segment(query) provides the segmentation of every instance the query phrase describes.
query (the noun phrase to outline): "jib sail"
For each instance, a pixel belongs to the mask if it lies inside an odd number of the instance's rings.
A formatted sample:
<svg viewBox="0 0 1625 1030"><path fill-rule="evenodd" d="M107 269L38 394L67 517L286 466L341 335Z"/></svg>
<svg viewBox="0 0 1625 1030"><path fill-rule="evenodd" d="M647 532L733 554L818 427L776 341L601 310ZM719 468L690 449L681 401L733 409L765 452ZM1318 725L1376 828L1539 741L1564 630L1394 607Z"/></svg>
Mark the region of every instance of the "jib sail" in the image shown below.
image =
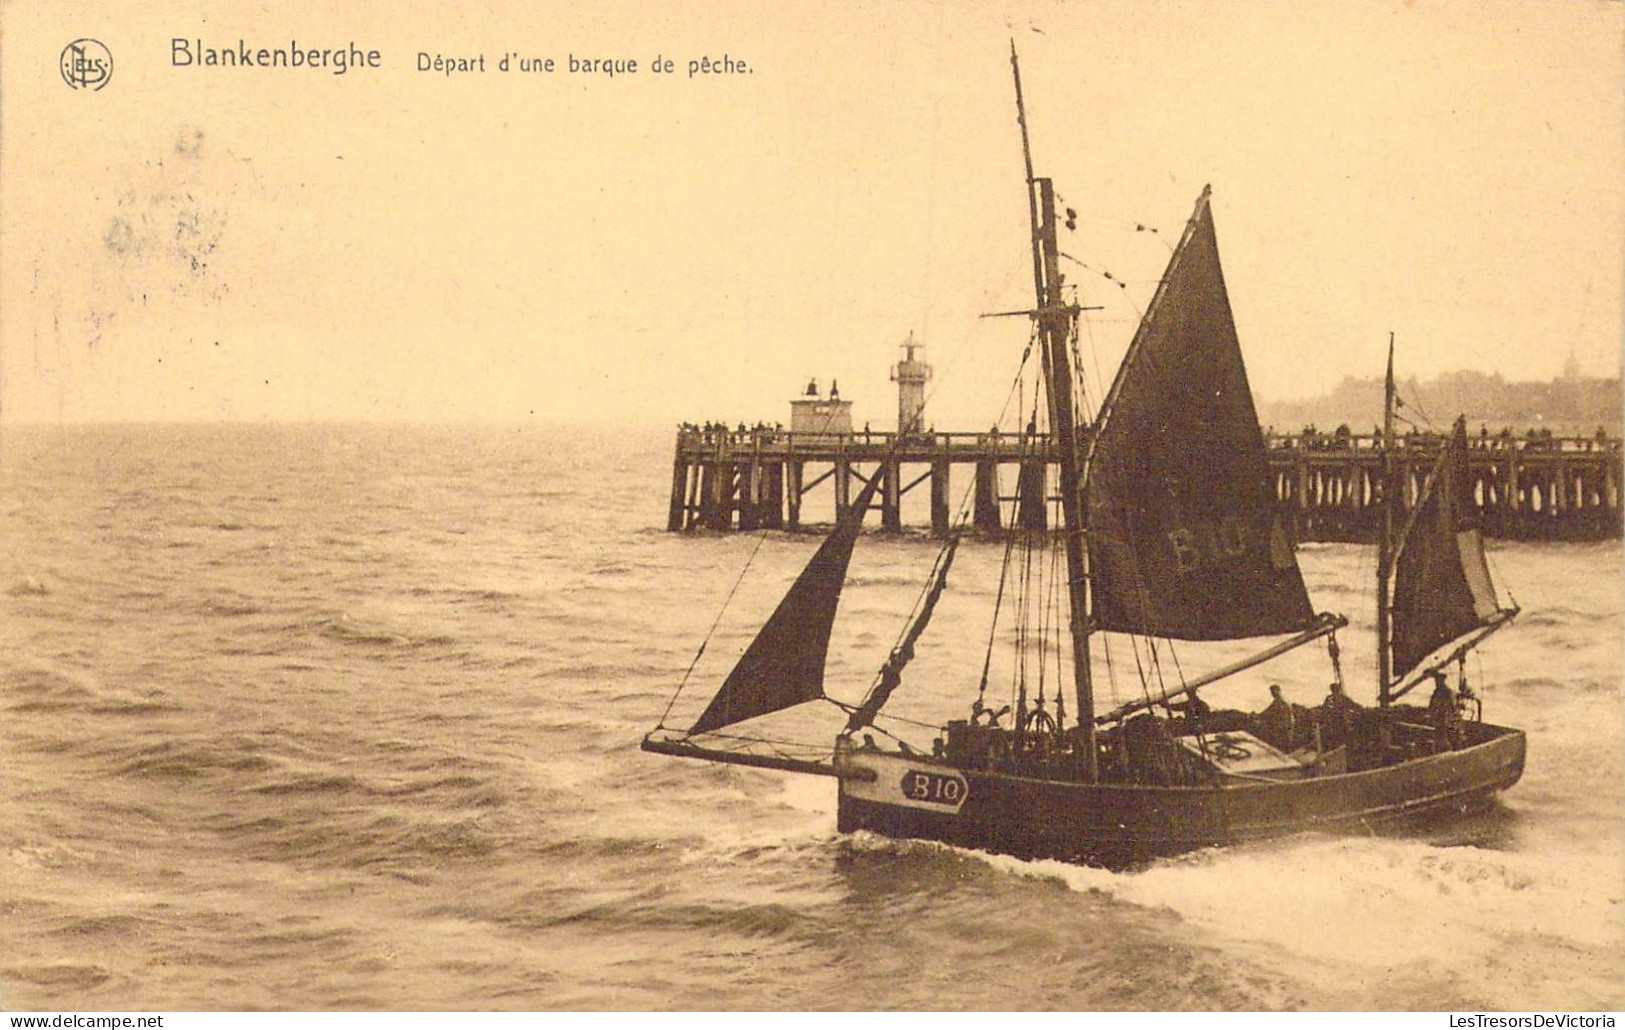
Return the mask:
<svg viewBox="0 0 1625 1030"><path fill-rule="evenodd" d="M845 516L840 519L761 630L689 733L703 733L822 697L826 657L834 618L850 560L866 512L882 477L883 472L871 478Z"/></svg>

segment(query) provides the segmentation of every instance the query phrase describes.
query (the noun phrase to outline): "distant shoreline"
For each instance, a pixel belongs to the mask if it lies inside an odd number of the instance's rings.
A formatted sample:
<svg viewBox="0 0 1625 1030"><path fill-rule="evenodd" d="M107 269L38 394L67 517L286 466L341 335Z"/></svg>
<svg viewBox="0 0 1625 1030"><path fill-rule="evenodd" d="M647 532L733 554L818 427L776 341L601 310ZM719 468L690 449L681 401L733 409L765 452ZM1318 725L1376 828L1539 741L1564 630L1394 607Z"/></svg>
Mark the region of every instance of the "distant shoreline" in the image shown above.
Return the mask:
<svg viewBox="0 0 1625 1030"><path fill-rule="evenodd" d="M1556 436L1592 436L1599 427L1615 438L1625 430L1625 391L1620 378L1591 378L1574 375L1548 381L1512 382L1497 374L1458 371L1426 381L1402 380L1400 386L1402 426L1444 432L1457 415L1465 415L1473 432L1483 426L1493 435L1508 427L1517 435L1529 429L1548 429ZM1370 432L1373 412L1382 411L1383 378L1350 378L1324 396L1297 401L1259 401L1260 421L1287 435L1312 425L1324 433L1345 422L1355 433Z"/></svg>

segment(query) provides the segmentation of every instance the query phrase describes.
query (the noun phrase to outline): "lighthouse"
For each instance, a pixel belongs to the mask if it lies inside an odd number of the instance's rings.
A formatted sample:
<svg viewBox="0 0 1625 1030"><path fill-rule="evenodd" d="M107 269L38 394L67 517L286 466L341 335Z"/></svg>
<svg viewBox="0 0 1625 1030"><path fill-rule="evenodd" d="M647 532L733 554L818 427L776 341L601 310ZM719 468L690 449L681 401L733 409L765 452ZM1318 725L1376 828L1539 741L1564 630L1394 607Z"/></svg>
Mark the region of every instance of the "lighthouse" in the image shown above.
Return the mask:
<svg viewBox="0 0 1625 1030"><path fill-rule="evenodd" d="M924 429L923 411L925 402L925 385L932 375L931 367L915 357L916 349L923 349L923 345L915 342L912 331L904 343L905 358L893 367L890 378L898 384L898 409L897 432L903 436L922 433Z"/></svg>

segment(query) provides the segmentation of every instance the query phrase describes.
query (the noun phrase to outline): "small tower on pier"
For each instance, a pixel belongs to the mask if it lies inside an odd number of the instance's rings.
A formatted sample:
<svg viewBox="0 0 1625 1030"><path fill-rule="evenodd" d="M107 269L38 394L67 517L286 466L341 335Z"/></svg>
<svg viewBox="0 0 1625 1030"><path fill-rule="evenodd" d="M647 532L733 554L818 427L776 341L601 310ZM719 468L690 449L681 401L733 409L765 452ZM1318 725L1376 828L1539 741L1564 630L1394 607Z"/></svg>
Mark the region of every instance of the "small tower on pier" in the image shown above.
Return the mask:
<svg viewBox="0 0 1625 1030"><path fill-rule="evenodd" d="M828 398L822 397L815 378L808 383L802 395L791 401L791 432L799 435L820 436L846 436L852 433L851 401L841 400L837 382L832 379Z"/></svg>
<svg viewBox="0 0 1625 1030"><path fill-rule="evenodd" d="M905 358L892 368L891 379L898 384L898 409L897 432L901 435L918 434L924 432L925 385L932 375L931 366L915 358L915 351L924 347L916 342L912 333L902 345L905 350Z"/></svg>

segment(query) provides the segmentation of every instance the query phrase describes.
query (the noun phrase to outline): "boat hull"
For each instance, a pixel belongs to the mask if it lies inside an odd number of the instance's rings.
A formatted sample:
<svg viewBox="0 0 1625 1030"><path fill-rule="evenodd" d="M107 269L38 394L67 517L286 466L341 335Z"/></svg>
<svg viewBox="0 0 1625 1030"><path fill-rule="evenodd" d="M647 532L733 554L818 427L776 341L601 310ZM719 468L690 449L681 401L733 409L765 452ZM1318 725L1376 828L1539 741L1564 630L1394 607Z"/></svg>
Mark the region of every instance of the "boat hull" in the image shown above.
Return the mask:
<svg viewBox="0 0 1625 1030"><path fill-rule="evenodd" d="M868 831L895 838L931 840L1025 858L1045 858L1122 868L1163 856L1310 831L1334 833L1371 832L1399 825L1452 817L1483 808L1495 793L1511 786L1522 776L1526 746L1523 732L1484 724L1470 724L1468 746L1375 769L1278 781L1249 780L1204 787L1158 787L1122 784L1091 784L1032 779L997 772L960 769L922 758L840 746L835 765L842 770L837 824L842 832Z"/></svg>

